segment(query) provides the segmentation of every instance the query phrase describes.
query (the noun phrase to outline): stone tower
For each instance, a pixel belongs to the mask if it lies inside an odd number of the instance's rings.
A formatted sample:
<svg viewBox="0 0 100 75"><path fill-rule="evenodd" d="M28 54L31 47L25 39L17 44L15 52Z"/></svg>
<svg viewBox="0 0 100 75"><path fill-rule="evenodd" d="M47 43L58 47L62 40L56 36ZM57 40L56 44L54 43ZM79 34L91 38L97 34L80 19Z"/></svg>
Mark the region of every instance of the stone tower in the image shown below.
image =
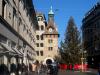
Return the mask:
<svg viewBox="0 0 100 75"><path fill-rule="evenodd" d="M54 21L54 13L52 9L52 6L48 14L48 23L44 33L43 32L44 42L44 47L45 53L45 57L44 61L45 63L51 60L53 63L54 61L55 56L58 56L58 39L59 35L57 29L57 28Z"/></svg>
<svg viewBox="0 0 100 75"><path fill-rule="evenodd" d="M54 13L52 9L52 6L48 14L48 22L46 22L45 15L42 13L37 13L38 27L38 29L36 31L36 52L37 54L36 59L39 60L40 63L41 61L45 64L49 61L54 62L55 55L56 56L58 56L58 39L59 35L57 29L57 28L54 21Z"/></svg>

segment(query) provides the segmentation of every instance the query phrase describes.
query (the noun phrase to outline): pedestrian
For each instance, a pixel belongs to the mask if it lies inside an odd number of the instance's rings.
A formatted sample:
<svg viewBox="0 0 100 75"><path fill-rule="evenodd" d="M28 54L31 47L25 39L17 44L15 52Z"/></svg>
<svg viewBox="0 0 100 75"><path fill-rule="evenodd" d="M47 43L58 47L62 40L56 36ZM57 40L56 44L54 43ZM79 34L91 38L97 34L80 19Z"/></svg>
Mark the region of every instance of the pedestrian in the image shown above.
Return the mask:
<svg viewBox="0 0 100 75"><path fill-rule="evenodd" d="M100 75L100 62L99 64L98 71L98 75Z"/></svg>
<svg viewBox="0 0 100 75"><path fill-rule="evenodd" d="M10 70L11 75L16 75L17 68L15 64L13 62L10 67L11 72Z"/></svg>
<svg viewBox="0 0 100 75"><path fill-rule="evenodd" d="M32 66L30 62L29 65L29 71L32 72Z"/></svg>
<svg viewBox="0 0 100 75"><path fill-rule="evenodd" d="M10 75L8 68L5 64L1 64L0 67L0 75Z"/></svg>
<svg viewBox="0 0 100 75"><path fill-rule="evenodd" d="M36 69L37 75L40 75L40 66L39 61L36 66Z"/></svg>
<svg viewBox="0 0 100 75"><path fill-rule="evenodd" d="M51 64L47 64L47 75L53 75L54 74L54 70L52 65Z"/></svg>
<svg viewBox="0 0 100 75"><path fill-rule="evenodd" d="M17 65L17 75L21 75L22 71L22 66L19 62Z"/></svg>
<svg viewBox="0 0 100 75"><path fill-rule="evenodd" d="M44 65L43 65L41 60L39 67L40 65L40 73L44 73L43 72Z"/></svg>
<svg viewBox="0 0 100 75"><path fill-rule="evenodd" d="M32 65L32 71L34 75L39 75L39 61L37 59Z"/></svg>
<svg viewBox="0 0 100 75"><path fill-rule="evenodd" d="M54 75L58 75L58 70L59 68L57 63L56 62L52 63L53 69L53 71Z"/></svg>
<svg viewBox="0 0 100 75"><path fill-rule="evenodd" d="M73 66L72 68L72 64L69 65L70 70L72 70Z"/></svg>
<svg viewBox="0 0 100 75"><path fill-rule="evenodd" d="M22 64L22 75L25 75L26 74L28 70L27 66L23 63Z"/></svg>
<svg viewBox="0 0 100 75"><path fill-rule="evenodd" d="M32 65L32 71L33 75L37 74L36 73L36 66L37 66L34 62Z"/></svg>

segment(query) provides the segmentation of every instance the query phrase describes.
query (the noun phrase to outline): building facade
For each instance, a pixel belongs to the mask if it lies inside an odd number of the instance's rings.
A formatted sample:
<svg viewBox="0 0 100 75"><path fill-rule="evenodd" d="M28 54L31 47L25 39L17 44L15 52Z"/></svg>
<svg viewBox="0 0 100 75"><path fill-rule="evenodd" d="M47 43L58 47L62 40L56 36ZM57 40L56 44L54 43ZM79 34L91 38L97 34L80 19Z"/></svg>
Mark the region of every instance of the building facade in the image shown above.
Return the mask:
<svg viewBox="0 0 100 75"><path fill-rule="evenodd" d="M45 30L47 23L46 25L46 20L44 14L39 12L35 15L37 16L38 24L38 29L36 31L36 52L37 54L36 59L40 61L43 61L41 60L45 58L43 57L44 55L44 41L43 34Z"/></svg>
<svg viewBox="0 0 100 75"><path fill-rule="evenodd" d="M100 14L99 16L100 12L100 3L97 3L85 16L82 22L83 23L82 27L83 39L84 46L84 50L87 50L87 61L90 67L98 68L96 67L98 66L100 62L100 57L99 59L100 55Z"/></svg>
<svg viewBox="0 0 100 75"><path fill-rule="evenodd" d="M32 0L0 0L0 65L3 64L5 64L9 69L10 71L11 69L11 64L15 64L15 65L19 64L23 64L22 63L27 66L32 63L35 58L36 53L35 52L35 31L37 27L36 27L38 23L37 22L36 16L33 4L32 5Z"/></svg>
<svg viewBox="0 0 100 75"><path fill-rule="evenodd" d="M59 35L57 29L57 28L54 21L54 14L52 10L52 6L51 9L48 14L48 24L46 21L45 16L41 13L37 13L37 17L38 23L39 27L38 25L38 30L36 30L36 39L37 37L36 42L36 47L37 51L36 49L37 56L37 60L39 60L39 62L43 62L45 65L47 61L55 62L54 61L55 57L58 56L58 39Z"/></svg>

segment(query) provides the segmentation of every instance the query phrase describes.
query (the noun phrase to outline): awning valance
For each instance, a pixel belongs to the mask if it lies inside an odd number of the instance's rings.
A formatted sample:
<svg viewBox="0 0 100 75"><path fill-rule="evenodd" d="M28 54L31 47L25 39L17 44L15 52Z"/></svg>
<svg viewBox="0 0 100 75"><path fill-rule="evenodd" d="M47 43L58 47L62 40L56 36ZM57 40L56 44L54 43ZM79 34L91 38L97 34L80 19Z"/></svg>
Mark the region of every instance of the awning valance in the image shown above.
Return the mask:
<svg viewBox="0 0 100 75"><path fill-rule="evenodd" d="M31 60L35 60L34 59L30 54L27 54L27 58Z"/></svg>
<svg viewBox="0 0 100 75"><path fill-rule="evenodd" d="M19 57L23 57L23 55L18 49L14 48L12 48L17 54Z"/></svg>
<svg viewBox="0 0 100 75"><path fill-rule="evenodd" d="M9 47L7 44L1 43L0 44L0 49L1 47L0 51L0 55L4 55L5 53L5 55L14 56L23 57L23 56L22 52L21 52L14 48Z"/></svg>
<svg viewBox="0 0 100 75"><path fill-rule="evenodd" d="M16 52L12 50L13 49L6 44L2 43L0 43L0 48L1 46L0 51L0 55L4 55L15 56L16 54Z"/></svg>
<svg viewBox="0 0 100 75"><path fill-rule="evenodd" d="M15 53L15 51L13 51L11 47L10 48L7 44L1 43L0 44L4 49L5 47L7 51L8 50L10 52L14 52Z"/></svg>

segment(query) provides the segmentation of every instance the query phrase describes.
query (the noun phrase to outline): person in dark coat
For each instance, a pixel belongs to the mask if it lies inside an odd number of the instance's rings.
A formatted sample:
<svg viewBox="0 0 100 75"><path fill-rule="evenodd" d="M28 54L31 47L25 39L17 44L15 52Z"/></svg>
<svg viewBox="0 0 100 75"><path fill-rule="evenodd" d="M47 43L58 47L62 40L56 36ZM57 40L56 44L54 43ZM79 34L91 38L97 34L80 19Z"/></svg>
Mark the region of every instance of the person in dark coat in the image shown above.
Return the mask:
<svg viewBox="0 0 100 75"><path fill-rule="evenodd" d="M33 72L32 71L32 66L29 62L29 71Z"/></svg>
<svg viewBox="0 0 100 75"><path fill-rule="evenodd" d="M17 70L17 68L15 64L13 62L10 67L11 72L10 70L11 74L16 74Z"/></svg>
<svg viewBox="0 0 100 75"><path fill-rule="evenodd" d="M99 65L98 70L98 75L100 75L100 62L99 64L98 67Z"/></svg>
<svg viewBox="0 0 100 75"><path fill-rule="evenodd" d="M8 68L5 64L1 64L0 67L0 75L10 75Z"/></svg>
<svg viewBox="0 0 100 75"><path fill-rule="evenodd" d="M48 64L47 67L47 74L49 75L53 75L54 71L53 66L50 64Z"/></svg>
<svg viewBox="0 0 100 75"><path fill-rule="evenodd" d="M22 65L18 63L17 66L17 75L21 75L22 71Z"/></svg>

